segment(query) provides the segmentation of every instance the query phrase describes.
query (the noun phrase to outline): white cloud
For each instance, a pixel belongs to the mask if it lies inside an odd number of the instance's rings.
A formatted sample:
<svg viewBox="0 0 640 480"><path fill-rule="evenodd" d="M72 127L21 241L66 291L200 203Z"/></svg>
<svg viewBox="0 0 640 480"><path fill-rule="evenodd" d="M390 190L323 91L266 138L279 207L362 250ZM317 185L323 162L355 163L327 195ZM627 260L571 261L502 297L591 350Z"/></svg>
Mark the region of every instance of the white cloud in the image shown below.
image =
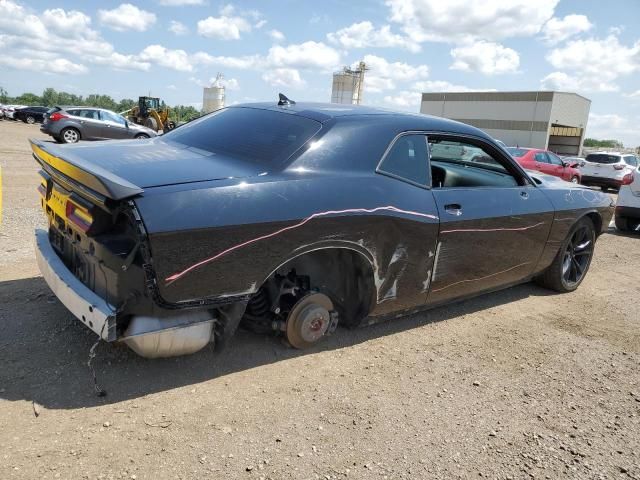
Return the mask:
<svg viewBox="0 0 640 480"><path fill-rule="evenodd" d="M276 68L267 71L262 75L262 79L270 85L273 86L278 86L296 88L300 88L306 85L306 82L302 79L298 70L290 68Z"/></svg>
<svg viewBox="0 0 640 480"><path fill-rule="evenodd" d="M571 73L554 72L543 79L543 83L561 85L565 88L588 91L614 91L620 89L616 82L619 76L629 75L640 70L640 40L630 46L623 45L615 35L610 35L603 39L594 38L569 41L564 47L553 49L546 57L547 61L558 70Z"/></svg>
<svg viewBox="0 0 640 480"><path fill-rule="evenodd" d="M260 29L268 22L262 18L262 14L256 10L245 10L239 11L231 4L227 4L219 8L219 17L210 16L197 22L197 30L199 35L209 38L215 38L225 40L236 40L240 39L243 33L250 32L253 28Z"/></svg>
<svg viewBox="0 0 640 480"><path fill-rule="evenodd" d="M335 32L327 34L328 40L334 44L338 44L346 48L386 47L391 48L397 47L406 49L412 52L416 52L420 51L420 45L412 40L408 37L392 33L390 25L384 25L380 29L376 30L371 22L367 21L363 21L341 29Z"/></svg>
<svg viewBox="0 0 640 480"><path fill-rule="evenodd" d="M180 71L192 71L193 69L192 61L187 53L183 50L178 49L172 50L156 44L147 46L138 56L141 60L156 64L161 66Z"/></svg>
<svg viewBox="0 0 640 480"><path fill-rule="evenodd" d="M129 3L123 3L116 8L111 10L98 10L98 18L102 24L117 31L125 31L130 30L142 32L145 31L156 22L156 14L141 9Z"/></svg>
<svg viewBox="0 0 640 480"><path fill-rule="evenodd" d="M561 19L555 17L550 19L544 26L542 30L543 37L546 42L550 44L556 44L580 33L590 30L593 26L586 15L570 14Z"/></svg>
<svg viewBox="0 0 640 480"><path fill-rule="evenodd" d="M429 69L427 65L413 65L402 62L388 62L385 58L373 55L365 55L363 60L370 72L368 75L376 77L389 78L393 80L408 81L428 77L429 73ZM357 64L352 65L355 68ZM367 76L365 76L365 81Z"/></svg>
<svg viewBox="0 0 640 480"><path fill-rule="evenodd" d="M236 40L241 38L241 33L247 32L251 30L251 24L241 17L229 17L225 16L215 17L210 16L197 22L197 30L199 35L209 38L215 38L225 40Z"/></svg>
<svg viewBox="0 0 640 480"><path fill-rule="evenodd" d="M201 5L205 4L205 0L159 0L159 4L163 6L188 6Z"/></svg>
<svg viewBox="0 0 640 480"><path fill-rule="evenodd" d="M584 76L573 76L563 72L553 72L541 79L541 88L547 90L573 91L582 92L610 92L619 90L618 85L600 77Z"/></svg>
<svg viewBox="0 0 640 480"><path fill-rule="evenodd" d="M383 91L395 89L396 85L392 79L368 75L369 76L365 76L364 84L364 88L365 92L378 93Z"/></svg>
<svg viewBox="0 0 640 480"><path fill-rule="evenodd" d="M169 32L170 31L176 35L186 35L189 31L189 29L182 23L178 21L171 21L169 28Z"/></svg>
<svg viewBox="0 0 640 480"><path fill-rule="evenodd" d="M47 29L47 30L63 37L72 38L78 38L90 31L91 18L83 13L78 11L71 11L67 12L59 8L44 11L41 18L42 23ZM97 34L91 33L92 36L97 36Z"/></svg>
<svg viewBox="0 0 640 480"><path fill-rule="evenodd" d="M455 42L481 38L490 40L504 38L535 35L552 16L559 0L511 0L507 2L503 0L486 0L470 2L469 0L385 0L391 11L391 20L401 25L405 33L417 42L430 41Z"/></svg>
<svg viewBox="0 0 640 480"><path fill-rule="evenodd" d="M134 55L129 55L112 52L108 55L92 55L87 57L88 61L96 64L108 66L118 70L135 70L148 71L152 65L149 61L145 61Z"/></svg>
<svg viewBox="0 0 640 480"><path fill-rule="evenodd" d="M514 73L518 71L520 61L518 53L512 49L496 43L481 40L474 43L454 48L450 51L454 61L450 69L472 72L479 72L486 75L492 75L510 73Z"/></svg>
<svg viewBox="0 0 640 480"><path fill-rule="evenodd" d="M630 98L636 98L640 99L640 90L636 90L635 92L630 93L624 96L626 96Z"/></svg>
<svg viewBox="0 0 640 480"><path fill-rule="evenodd" d="M17 69L34 71L40 73L54 73L74 75L88 73L87 67L81 64L77 64L62 58L49 59L19 58L0 54L0 65Z"/></svg>
<svg viewBox="0 0 640 480"><path fill-rule="evenodd" d="M383 99L384 103L388 104L398 109L419 112L421 103L421 93L416 91L401 91L394 95L386 96Z"/></svg>
<svg viewBox="0 0 640 480"><path fill-rule="evenodd" d="M292 44L285 47L277 45L270 48L267 56L265 60L268 66L274 67L309 68L315 68L327 70L336 68L340 63L340 56L339 52L321 42L308 41L301 44Z"/></svg>
<svg viewBox="0 0 640 480"><path fill-rule="evenodd" d="M602 139L613 139L621 141L628 146L636 146L640 145L640 135L637 128L637 123L627 117L616 114L607 113L607 114L590 113L586 133L587 137Z"/></svg>
<svg viewBox="0 0 640 480"><path fill-rule="evenodd" d="M285 36L281 31L274 29L273 29L268 32L268 34L274 42L281 42L285 40Z"/></svg>

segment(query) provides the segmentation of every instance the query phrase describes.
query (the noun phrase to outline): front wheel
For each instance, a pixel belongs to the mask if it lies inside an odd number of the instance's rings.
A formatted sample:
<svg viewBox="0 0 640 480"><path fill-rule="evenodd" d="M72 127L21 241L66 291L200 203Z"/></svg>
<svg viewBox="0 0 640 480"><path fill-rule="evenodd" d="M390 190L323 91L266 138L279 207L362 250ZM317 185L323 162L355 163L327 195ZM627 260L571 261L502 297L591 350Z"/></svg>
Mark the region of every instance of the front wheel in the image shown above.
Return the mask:
<svg viewBox="0 0 640 480"><path fill-rule="evenodd" d="M30 124L34 124L35 122L35 118L32 116L27 116L26 119L26 123Z"/></svg>
<svg viewBox="0 0 640 480"><path fill-rule="evenodd" d="M150 136L144 133L140 133L135 136L135 139L146 139L150 138Z"/></svg>
<svg viewBox="0 0 640 480"><path fill-rule="evenodd" d="M580 183L579 178L577 176L573 176L570 181L572 182L570 183L578 184Z"/></svg>
<svg viewBox="0 0 640 480"><path fill-rule="evenodd" d="M588 217L584 217L573 226L557 254L553 262L536 280L540 284L545 287L562 293L574 291L584 279L591 263L596 238L594 224Z"/></svg>
<svg viewBox="0 0 640 480"><path fill-rule="evenodd" d="M64 129L63 129L60 136L63 143L77 143L80 139L80 135L79 131L73 128L66 128Z"/></svg>

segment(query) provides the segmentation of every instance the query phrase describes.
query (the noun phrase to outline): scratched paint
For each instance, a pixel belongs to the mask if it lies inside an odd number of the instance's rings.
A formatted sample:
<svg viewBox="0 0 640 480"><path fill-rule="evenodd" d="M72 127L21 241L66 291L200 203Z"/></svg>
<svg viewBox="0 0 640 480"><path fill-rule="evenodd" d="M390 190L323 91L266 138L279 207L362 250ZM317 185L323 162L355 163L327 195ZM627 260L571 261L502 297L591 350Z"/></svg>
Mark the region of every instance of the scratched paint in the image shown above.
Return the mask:
<svg viewBox="0 0 640 480"><path fill-rule="evenodd" d="M341 214L374 213L386 211L437 220L437 216L420 212L406 210L400 209L394 206L386 206L382 207L377 207L369 209L363 208L359 208L340 210L333 210L315 213L296 224L285 227L268 234L246 241L226 249L213 256L196 263L187 268L164 279L167 286L186 275L190 272L204 265L212 262L232 252L252 244L280 235L285 232L299 228L316 218Z"/></svg>
<svg viewBox="0 0 640 480"><path fill-rule="evenodd" d="M504 270L480 277L476 278L461 280L447 285L443 287L437 289L433 289L432 292L438 292L460 284L485 280L511 271L524 266L531 264L531 262L526 262L516 265Z"/></svg>
<svg viewBox="0 0 640 480"><path fill-rule="evenodd" d="M461 229L443 230L440 232L441 234L463 232L473 232L478 233L487 232L510 231L524 231L528 230L542 226L546 224L546 222L540 222L533 225L523 227L505 228L499 228L477 229Z"/></svg>

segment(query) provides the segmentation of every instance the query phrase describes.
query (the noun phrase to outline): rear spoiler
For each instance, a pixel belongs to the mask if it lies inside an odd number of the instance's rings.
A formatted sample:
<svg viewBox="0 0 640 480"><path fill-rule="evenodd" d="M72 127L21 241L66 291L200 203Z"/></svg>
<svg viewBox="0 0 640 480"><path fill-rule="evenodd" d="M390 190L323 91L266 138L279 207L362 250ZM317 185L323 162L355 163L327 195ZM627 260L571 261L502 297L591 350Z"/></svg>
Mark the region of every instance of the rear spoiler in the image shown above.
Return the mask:
<svg viewBox="0 0 640 480"><path fill-rule="evenodd" d="M29 139L34 157L47 173L56 178L61 178L67 183L77 184L81 190L89 190L89 194L93 193L94 198L108 198L114 200L120 200L141 194L144 190L128 181L98 166L86 161L72 150L53 143Z"/></svg>

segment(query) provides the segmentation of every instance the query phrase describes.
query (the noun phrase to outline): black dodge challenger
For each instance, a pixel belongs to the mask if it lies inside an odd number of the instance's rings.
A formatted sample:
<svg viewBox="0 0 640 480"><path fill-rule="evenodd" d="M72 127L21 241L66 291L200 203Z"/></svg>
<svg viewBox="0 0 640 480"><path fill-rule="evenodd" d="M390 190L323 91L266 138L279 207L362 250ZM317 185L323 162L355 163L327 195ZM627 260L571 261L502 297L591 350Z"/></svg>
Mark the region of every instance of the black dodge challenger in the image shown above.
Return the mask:
<svg viewBox="0 0 640 480"><path fill-rule="evenodd" d="M532 280L560 292L571 292L582 282L589 267L597 237L608 227L614 208L608 195L548 177L527 174L491 137L471 126L435 117L336 104L296 104L282 96L280 102L241 105L223 109L154 139L62 146L31 140L34 156L41 166L40 200L49 222L48 231L37 231L37 258L42 274L59 299L82 322L106 341L123 341L141 355L152 358L193 353L211 342L221 347L241 325L256 331L283 334L291 345L300 349L314 344L340 326L354 327Z"/></svg>

